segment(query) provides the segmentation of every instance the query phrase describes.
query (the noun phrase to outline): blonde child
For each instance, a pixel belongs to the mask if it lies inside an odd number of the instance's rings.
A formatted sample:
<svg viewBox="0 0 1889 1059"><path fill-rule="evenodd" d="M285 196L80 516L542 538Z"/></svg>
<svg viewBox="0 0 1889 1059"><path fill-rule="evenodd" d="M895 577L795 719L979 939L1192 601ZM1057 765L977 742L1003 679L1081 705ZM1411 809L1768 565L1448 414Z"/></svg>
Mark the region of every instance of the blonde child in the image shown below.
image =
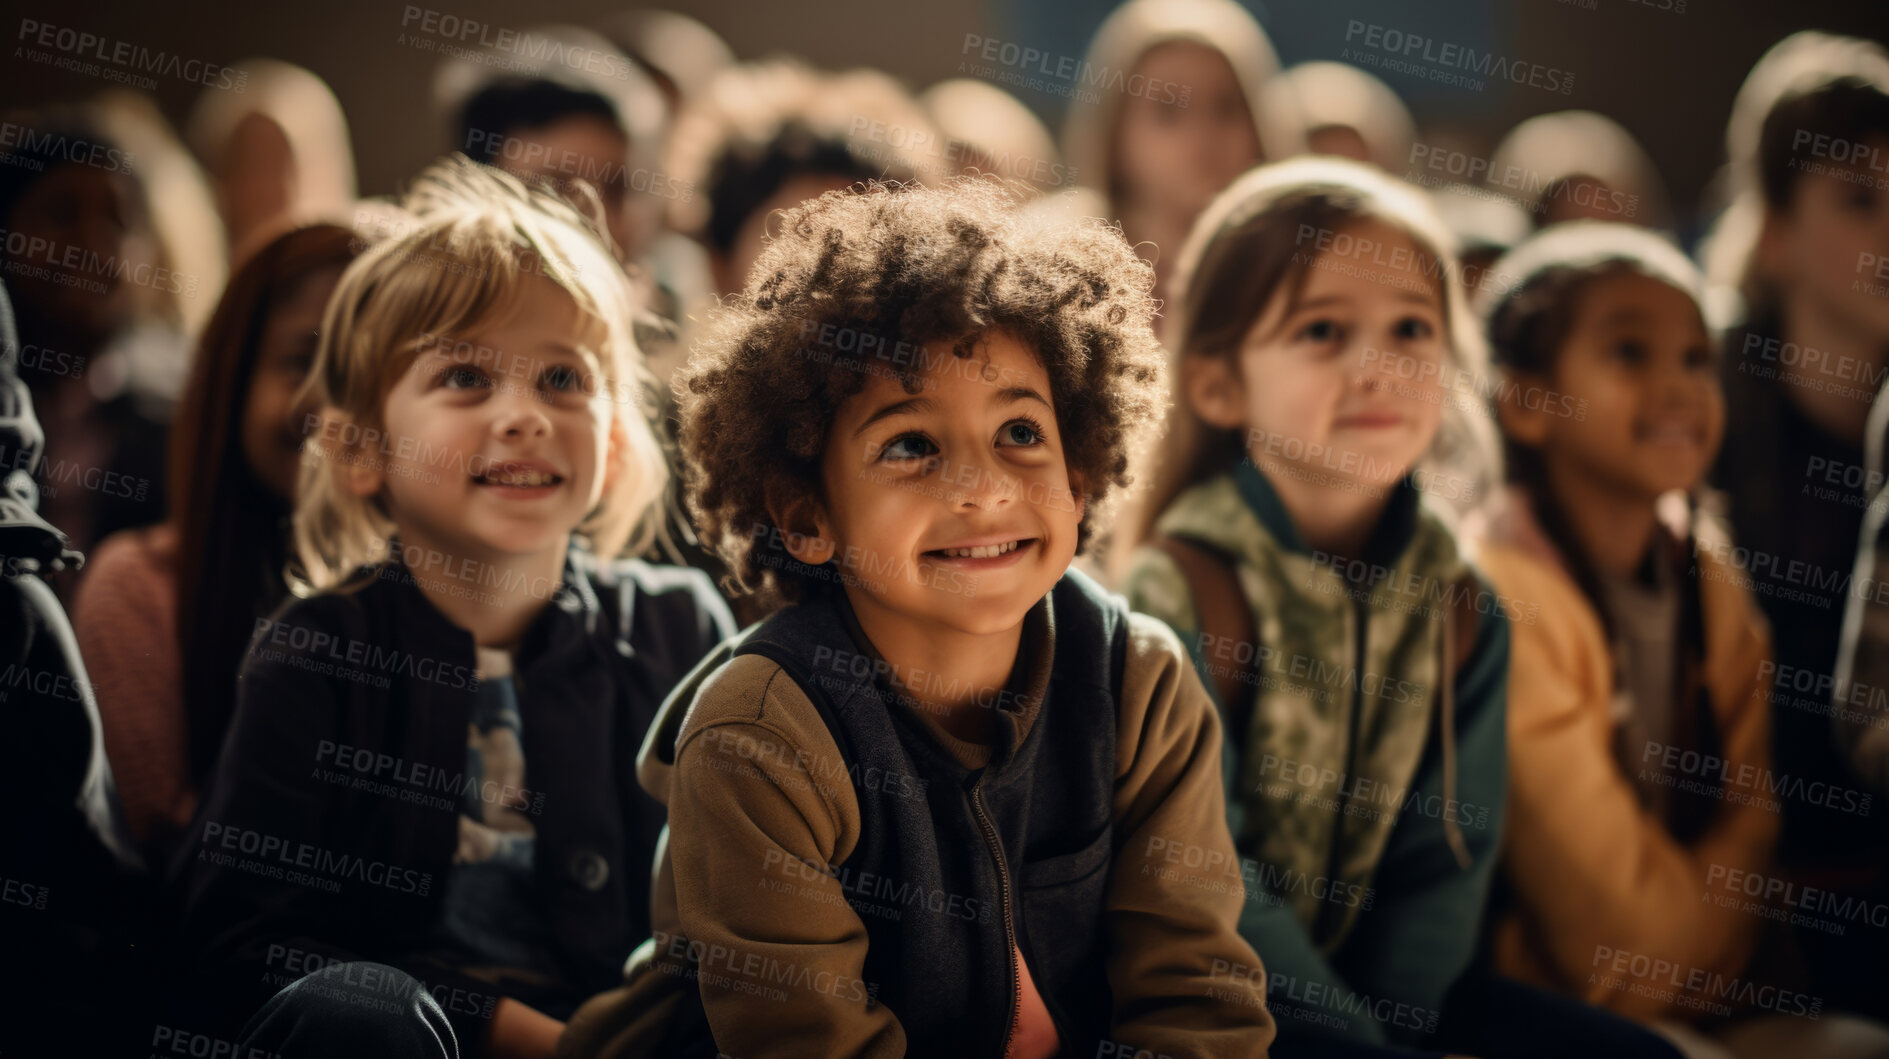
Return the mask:
<svg viewBox="0 0 1889 1059"><path fill-rule="evenodd" d="M415 223L366 252L344 275L326 312L309 391L322 416L305 460L294 523L303 594L257 625L241 677L232 729L180 868L187 877L186 926L232 1020L287 983L251 1027L250 1047L341 1048L361 1019L391 1009L442 1013L464 1054L548 1055L569 1011L617 977L624 957L648 931L649 871L664 811L635 785L633 754L667 689L731 629L728 614L703 574L618 558L648 525L666 475L646 420L622 277L592 229L553 197L456 156L427 170L408 197Z"/></svg>

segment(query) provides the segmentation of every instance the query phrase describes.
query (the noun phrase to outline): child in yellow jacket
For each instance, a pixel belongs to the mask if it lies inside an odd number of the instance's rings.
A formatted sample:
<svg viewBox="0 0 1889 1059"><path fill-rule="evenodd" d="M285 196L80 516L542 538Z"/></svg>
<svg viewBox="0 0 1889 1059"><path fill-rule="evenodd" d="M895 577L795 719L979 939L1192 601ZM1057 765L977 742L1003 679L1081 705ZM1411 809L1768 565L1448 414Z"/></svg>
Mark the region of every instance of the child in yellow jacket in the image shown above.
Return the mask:
<svg viewBox="0 0 1889 1059"><path fill-rule="evenodd" d="M1485 308L1492 355L1503 374L1493 393L1505 440L1509 485L1481 537L1478 561L1504 595L1525 603L1514 633L1510 709L1510 813L1503 864L1511 901L1494 926L1495 957L1501 971L1651 1024L1692 1056L1807 1053L1826 1026L1816 997L1784 987L1750 964L1762 928L1781 798L1810 796L1806 788L1773 770L1768 755L1770 638L1724 529L1690 502L1724 435L1726 419L1716 351L1701 315L1697 273L1679 251L1654 235L1624 225L1579 223L1556 227L1522 245L1495 267L1505 282Z"/></svg>

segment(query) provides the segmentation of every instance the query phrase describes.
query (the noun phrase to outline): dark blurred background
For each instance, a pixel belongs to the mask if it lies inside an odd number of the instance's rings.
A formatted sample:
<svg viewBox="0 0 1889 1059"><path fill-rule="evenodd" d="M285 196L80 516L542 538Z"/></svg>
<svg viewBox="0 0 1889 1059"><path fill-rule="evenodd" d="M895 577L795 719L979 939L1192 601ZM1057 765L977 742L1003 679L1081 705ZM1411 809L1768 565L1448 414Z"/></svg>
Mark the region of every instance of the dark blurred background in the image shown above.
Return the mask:
<svg viewBox="0 0 1889 1059"><path fill-rule="evenodd" d="M1669 184L1683 232L1690 228L1696 200L1723 156L1723 133L1732 97L1749 68L1768 46L1794 30L1810 28L1883 40L1889 37L1889 4L1879 0L1803 0L1727 3L1720 0L1343 0L1247 0L1286 64L1341 57L1353 19L1573 73L1574 87L1568 95L1492 81L1481 91L1376 70L1411 106L1426 140L1484 153L1516 122L1537 113L1573 108L1594 109L1619 121L1645 146ZM329 82L349 117L362 194L389 193L447 144L447 133L429 105L429 85L438 56L402 44L403 21L424 10L519 31L548 21L588 24L633 5L571 0L523 4L478 0L409 5L393 0L321 0L317 3L77 5L41 0L8 0L6 25L17 38L21 19L36 19L220 64L263 55L306 66ZM959 72L967 34L1002 40L1079 60L1112 0L1017 4L948 0L906 5L849 0L757 4L751 0L696 0L674 8L700 19L723 36L743 60L789 52L819 66L878 66L918 89ZM0 100L28 105L88 95L105 86L96 78L19 62L0 68ZM196 93L178 78L159 78L155 96L169 118L180 123ZM1058 130L1066 101L1025 88L1011 89Z"/></svg>

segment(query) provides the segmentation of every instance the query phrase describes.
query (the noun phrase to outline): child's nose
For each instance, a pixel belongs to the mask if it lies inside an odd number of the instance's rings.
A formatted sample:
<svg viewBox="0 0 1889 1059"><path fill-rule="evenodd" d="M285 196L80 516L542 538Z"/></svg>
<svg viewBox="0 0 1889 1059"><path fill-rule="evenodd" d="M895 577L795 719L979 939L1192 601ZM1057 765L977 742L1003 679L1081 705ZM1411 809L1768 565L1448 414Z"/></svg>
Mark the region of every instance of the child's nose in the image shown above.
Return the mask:
<svg viewBox="0 0 1889 1059"><path fill-rule="evenodd" d="M964 463L947 472L951 503L960 508L976 508L986 510L996 510L1009 502L1017 492L1015 478L997 466L991 458L987 456L973 463Z"/></svg>
<svg viewBox="0 0 1889 1059"><path fill-rule="evenodd" d="M500 396L494 404L497 410L493 425L494 433L504 438L517 439L545 436L550 432L550 421L544 412L542 403L534 395L523 392Z"/></svg>
<svg viewBox="0 0 1889 1059"><path fill-rule="evenodd" d="M1348 352L1347 360L1351 382L1361 388L1374 389L1386 383L1396 372L1397 355L1393 351L1376 348L1365 342L1356 342Z"/></svg>

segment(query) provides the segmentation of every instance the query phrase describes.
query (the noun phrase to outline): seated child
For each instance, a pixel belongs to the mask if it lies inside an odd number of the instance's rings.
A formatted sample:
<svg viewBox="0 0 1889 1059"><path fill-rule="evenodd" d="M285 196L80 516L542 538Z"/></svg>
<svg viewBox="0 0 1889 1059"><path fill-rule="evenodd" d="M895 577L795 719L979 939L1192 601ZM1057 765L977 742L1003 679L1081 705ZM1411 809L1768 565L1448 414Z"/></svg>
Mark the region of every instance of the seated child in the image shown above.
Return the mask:
<svg viewBox="0 0 1889 1059"><path fill-rule="evenodd" d="M1771 878L1781 805L1768 747L1771 640L1724 529L1692 501L1725 435L1726 415L1717 350L1700 312L1701 279L1679 250L1652 234L1621 224L1576 221L1526 241L1496 266L1512 282L1487 308L1488 333L1495 362L1506 372L1496 406L1507 442L1509 489L1480 549L1479 560L1504 596L1529 601L1533 620L1516 625L1510 710L1511 802L1503 869L1511 899L1497 921L1493 949L1501 971L1654 1025L1692 1057L1861 1054L1835 1045L1871 1028L1820 1009L1824 1002L1752 958L1768 919L1747 888Z"/></svg>
<svg viewBox="0 0 1889 1059"><path fill-rule="evenodd" d="M657 885L654 938L630 961L623 990L578 1012L561 1047L570 1055L923 1056L1261 1056L1273 1035L1258 958L1233 929L1243 890L1223 816L1218 718L1173 635L1069 567L1124 484L1129 452L1158 415L1163 365L1150 328L1149 272L1116 233L1098 225L1035 227L988 181L829 193L790 210L743 292L710 327L681 386L691 505L742 586L792 603L714 656L669 702L640 759L645 785L668 803L671 825Z"/></svg>
<svg viewBox="0 0 1889 1059"><path fill-rule="evenodd" d="M1414 1056L1448 1048L1490 1057L1665 1052L1651 1035L1558 998L1497 980L1474 965L1503 819L1510 608L1463 557L1450 506L1474 499L1495 440L1488 419L1454 398L1481 368L1480 345L1461 298L1447 236L1418 191L1351 161L1305 158L1255 169L1235 182L1199 220L1181 261L1182 293L1169 344L1179 361L1177 413L1124 586L1131 603L1173 624L1216 689L1232 733L1232 829L1262 888L1242 909L1240 931L1266 959L1280 1035L1274 1055Z"/></svg>
<svg viewBox="0 0 1889 1059"><path fill-rule="evenodd" d="M187 877L186 929L227 991L222 1017L243 1019L279 987L336 963L387 983L419 980L443 1008L464 1053L549 1055L564 1015L618 978L624 957L649 933L649 873L665 812L635 784L634 756L663 696L732 626L704 575L620 558L664 488L663 462L638 402L638 366L622 279L595 233L568 206L505 175L455 157L424 172L409 199L424 210L410 229L369 249L343 274L325 318L309 386L323 419L310 440L293 524L305 594L259 622L241 675L230 734L177 870Z"/></svg>
<svg viewBox="0 0 1889 1059"><path fill-rule="evenodd" d="M367 243L362 233L334 222L284 230L268 240L236 269L200 342L170 441L169 516L157 526L115 534L90 554L73 608L74 627L98 701L104 741L128 829L160 872L193 819L233 714L235 681L257 619L275 610L289 595L285 571L291 545L289 528L309 408L294 403L307 378L322 314L343 270Z"/></svg>

